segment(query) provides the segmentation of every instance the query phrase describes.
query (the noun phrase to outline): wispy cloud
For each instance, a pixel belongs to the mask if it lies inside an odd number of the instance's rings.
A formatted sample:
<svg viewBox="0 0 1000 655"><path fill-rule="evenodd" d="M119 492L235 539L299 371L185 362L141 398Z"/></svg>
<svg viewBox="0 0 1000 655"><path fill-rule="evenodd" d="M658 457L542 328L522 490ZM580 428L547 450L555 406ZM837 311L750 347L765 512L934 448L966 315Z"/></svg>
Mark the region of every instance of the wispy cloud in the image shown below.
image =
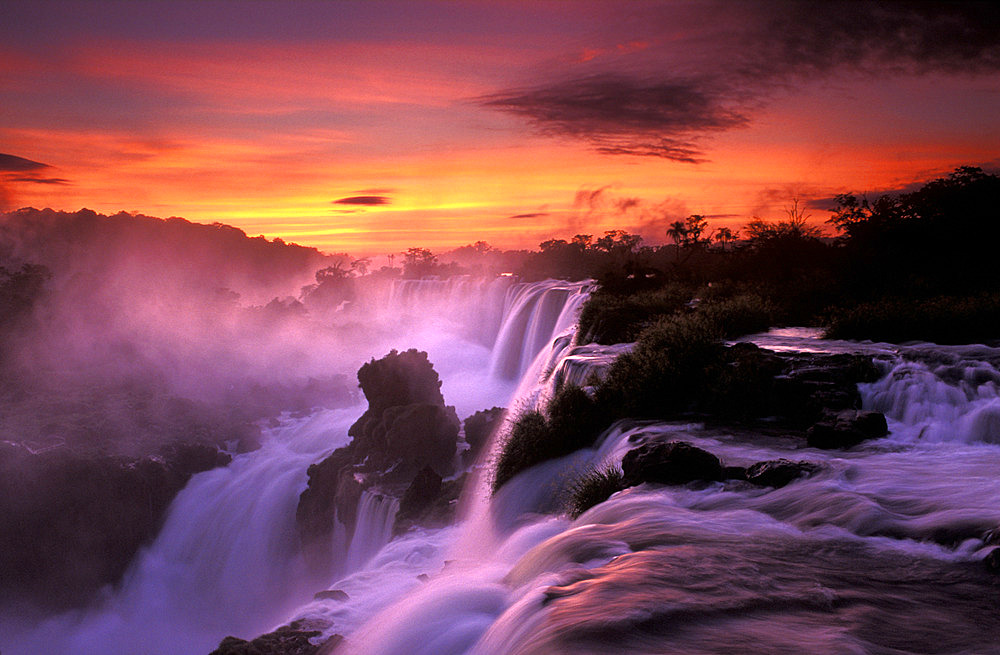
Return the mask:
<svg viewBox="0 0 1000 655"><path fill-rule="evenodd" d="M391 201L389 197L381 195L360 195L346 197L333 201L333 204L346 205L374 206L390 204Z"/></svg>
<svg viewBox="0 0 1000 655"><path fill-rule="evenodd" d="M602 62L596 55L573 59L574 66L561 66L549 72L548 80L525 87L509 88L478 98L482 106L522 117L543 135L584 140L602 154L652 156L691 164L705 161L705 137L750 125L754 111L767 104L774 94L816 79L843 73L876 76L918 75L936 72L979 74L1000 72L1000 14L990 2L906 2L866 3L843 0L818 3L790 0L764 3L707 3L697 6L699 27L682 39L669 38L676 22L676 6L648 6L638 42L660 42L658 47L642 48L634 58L623 56ZM580 68L593 70L581 75Z"/></svg>
<svg viewBox="0 0 1000 655"><path fill-rule="evenodd" d="M43 170L51 167L49 165L13 155L0 153L0 172L25 172Z"/></svg>

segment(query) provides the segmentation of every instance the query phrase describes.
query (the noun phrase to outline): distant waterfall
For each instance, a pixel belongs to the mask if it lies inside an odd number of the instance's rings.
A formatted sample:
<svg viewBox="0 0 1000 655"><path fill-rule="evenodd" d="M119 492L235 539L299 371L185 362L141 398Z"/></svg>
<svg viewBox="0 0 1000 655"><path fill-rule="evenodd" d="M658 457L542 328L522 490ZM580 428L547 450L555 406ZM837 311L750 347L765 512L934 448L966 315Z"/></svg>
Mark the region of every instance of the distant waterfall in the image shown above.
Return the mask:
<svg viewBox="0 0 1000 655"><path fill-rule="evenodd" d="M508 290L504 305L504 319L496 339L490 363L490 371L493 376L509 379L519 379L526 373L538 354L551 344L553 338L570 329L575 325L580 308L587 299L590 285L586 283L571 283L553 280L541 282L515 285Z"/></svg>

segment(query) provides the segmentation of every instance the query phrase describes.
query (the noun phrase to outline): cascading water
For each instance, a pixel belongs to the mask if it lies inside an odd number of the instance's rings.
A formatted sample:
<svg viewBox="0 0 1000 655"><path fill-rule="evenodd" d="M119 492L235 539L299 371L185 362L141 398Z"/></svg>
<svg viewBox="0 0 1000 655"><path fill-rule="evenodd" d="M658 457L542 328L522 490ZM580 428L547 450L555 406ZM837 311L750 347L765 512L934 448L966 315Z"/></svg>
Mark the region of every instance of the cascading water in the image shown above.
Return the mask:
<svg viewBox="0 0 1000 655"><path fill-rule="evenodd" d="M440 567L455 530L416 531L389 543L398 500L366 490L361 496L353 536L335 535L331 557L334 579L311 579L298 555L294 516L299 496L306 484L306 468L349 440L346 429L363 411L357 407L319 413L264 430L262 449L235 457L230 466L196 475L172 503L164 526L154 543L139 554L118 590L113 590L94 608L57 616L31 628L6 624L2 647L5 655L33 655L40 652L177 654L210 652L227 633L252 637L281 623L295 607L308 608L340 630L356 625L372 614L372 607L394 600L396 591L419 584L410 572L415 567L430 574ZM494 342L528 363L552 340L552 331L564 331L571 326L587 285L551 281L527 284L500 277L490 283L465 279L400 281L393 287L390 306L379 314L393 325L394 341L369 345L375 358L392 348L424 348L441 374L443 394L466 415L479 408L506 404L517 380L494 379L488 374L490 352ZM306 604L313 594L334 584L356 601ZM505 304L501 300L511 287L519 292Z"/></svg>
<svg viewBox="0 0 1000 655"><path fill-rule="evenodd" d="M233 503L250 515L242 520L258 547L243 555L237 535L188 525L207 539L176 550L176 558L209 575L202 587L182 592L182 602L195 605L226 570L278 582L260 606L269 611L243 634L248 637L295 618L347 638L337 653L383 654L634 653L991 653L1000 641L1000 598L995 580L982 568L983 533L1000 525L1000 432L997 415L1000 352L981 348L903 347L823 341L811 333L785 330L749 339L767 347L808 352L868 352L884 362L886 377L861 389L865 406L886 412L892 434L846 451L821 451L780 435L708 428L699 424L618 422L591 447L520 473L492 498L480 483L477 508L461 524L441 529L415 529L389 540L391 505L374 493L361 497L355 540L330 556L345 558L334 579L304 581L281 539L290 508L254 511L248 497ZM160 629L148 609L136 623L137 583L178 538L177 524L192 516L207 487L287 444L282 456L299 475L288 498L300 492L305 466L339 443L354 413L317 415L277 430L262 450L236 459L229 469L198 475L175 502L163 534L137 564L125 588L98 614L57 619L40 629L62 652L208 652L230 626L200 640L176 638L167 649L157 645ZM560 379L578 384L601 372L626 346L572 346L572 321L586 293L586 286L549 282L536 285L508 285L505 315L489 358L475 354L465 363L522 378L511 407L540 406ZM558 511L560 498L581 470L620 462L627 451L646 439L682 439L717 454L728 466L780 458L813 462L819 472L775 490L734 481L674 487L642 485L622 491L572 521ZM449 375L464 370L442 344L443 377L449 403ZM512 387L495 386L475 398L509 398ZM192 626L166 612L162 624L184 633ZM421 284L421 294L440 297L446 286ZM215 567L198 567L204 552L214 552ZM308 594L323 588L342 591L310 600ZM261 587L249 580L248 608ZM3 652L26 653L37 651L16 644ZM211 540L226 544L216 551L202 549ZM546 344L538 345L543 325L550 326ZM178 602L161 596L159 608ZM132 641L113 641L116 630Z"/></svg>
<svg viewBox="0 0 1000 655"><path fill-rule="evenodd" d="M348 635L343 652L371 654L507 653L715 653L751 651L773 653L998 653L1000 618L996 581L982 567L984 531L1000 526L1000 447L994 445L999 433L988 417L996 394L996 371L980 348L975 357L927 347L940 361L930 365L928 354L881 344L867 345L819 341L814 334L761 335L760 341L780 341L783 348L811 352L863 351L896 360L886 363L887 377L861 389L865 405L888 411L892 435L847 451L825 452L779 436L707 429L696 424L622 422L612 427L594 447L537 466L514 477L490 502L493 531L467 523L448 556L456 560ZM678 487L642 485L618 493L573 521L560 514L541 515L581 469L615 463L638 442L656 438L685 440L716 453L725 464L742 466L781 457L817 463L820 472L776 490L734 482ZM531 377L536 400L554 376Z"/></svg>

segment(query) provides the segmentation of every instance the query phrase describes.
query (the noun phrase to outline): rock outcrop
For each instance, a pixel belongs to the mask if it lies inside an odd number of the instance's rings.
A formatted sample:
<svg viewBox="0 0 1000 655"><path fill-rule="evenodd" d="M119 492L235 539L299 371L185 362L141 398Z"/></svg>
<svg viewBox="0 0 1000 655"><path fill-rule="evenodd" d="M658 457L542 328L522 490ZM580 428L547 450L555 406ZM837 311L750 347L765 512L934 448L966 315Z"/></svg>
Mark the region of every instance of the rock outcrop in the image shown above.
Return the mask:
<svg viewBox="0 0 1000 655"><path fill-rule="evenodd" d="M889 433L885 416L879 412L850 409L845 409L838 412L827 412L822 419L808 429L806 435L808 446L824 449L850 448L866 440L883 437Z"/></svg>
<svg viewBox="0 0 1000 655"><path fill-rule="evenodd" d="M683 484L696 481L721 481L723 477L723 470L719 459L713 454L682 441L645 443L631 450L623 458L622 463L623 481L627 487L646 482L665 484Z"/></svg>
<svg viewBox="0 0 1000 655"><path fill-rule="evenodd" d="M0 445L0 596L22 598L48 609L62 609L86 603L101 587L118 581L141 546L151 542L161 527L168 505L194 474L230 463L230 456L207 444L174 443L164 447L158 456L136 457L76 454L62 448L35 454L23 446L7 442Z"/></svg>
<svg viewBox="0 0 1000 655"><path fill-rule="evenodd" d="M758 462L747 468L745 474L746 481L759 486L782 487L797 479L808 476L819 470L819 466L813 463L802 461L793 461L785 459L779 459Z"/></svg>
<svg viewBox="0 0 1000 655"><path fill-rule="evenodd" d="M308 486L300 497L296 514L298 530L307 560L317 571L327 568L335 521L339 521L347 528L348 536L353 533L359 497L365 489L374 488L397 497L402 496L420 474L424 478L411 495L407 511L413 513L415 504L431 502L429 490L435 476L439 480L454 473L460 422L453 407L446 406L440 390L441 381L425 353L412 349L404 352L392 351L383 358L366 363L358 371L359 384L369 404L368 410L348 429L353 441L308 469Z"/></svg>
<svg viewBox="0 0 1000 655"><path fill-rule="evenodd" d="M494 407L490 409L478 411L464 420L465 439L470 448L463 453L463 459L467 466L475 462L495 431L503 421L506 413L505 409L498 407Z"/></svg>
<svg viewBox="0 0 1000 655"><path fill-rule="evenodd" d="M264 634L249 641L230 636L224 638L217 649L209 655L330 655L343 639L341 635L334 635L326 639L321 639L322 631L302 621L294 621L288 625L280 627L272 632Z"/></svg>

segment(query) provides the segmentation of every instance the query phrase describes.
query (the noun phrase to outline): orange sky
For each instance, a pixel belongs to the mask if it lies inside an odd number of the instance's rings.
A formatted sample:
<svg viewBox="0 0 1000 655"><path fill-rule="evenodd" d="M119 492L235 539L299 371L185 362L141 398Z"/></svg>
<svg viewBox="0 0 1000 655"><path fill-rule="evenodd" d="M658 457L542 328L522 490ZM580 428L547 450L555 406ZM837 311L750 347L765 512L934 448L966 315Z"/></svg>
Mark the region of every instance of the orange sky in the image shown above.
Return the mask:
<svg viewBox="0 0 1000 655"><path fill-rule="evenodd" d="M330 251L374 255L420 245L438 251L483 239L499 247L534 247L543 239L624 227L663 242L666 224L693 212L714 216L712 223L740 226L753 215L776 219L795 197L812 203L813 221L825 221L827 200L836 192L893 190L966 164L996 167L1000 140L1000 60L995 29L951 36L944 23L979 19L977 5L944 15L944 8L869 17L883 40L871 44L855 33L843 52L807 36L844 28L836 19L801 2L777 16L767 4L654 2L622 6L615 3L83 3L11 2L0 34L0 152L13 157L0 172L0 202L8 209L23 206L124 211L223 223ZM782 36L790 20L798 40ZM337 204L355 196L370 204Z"/></svg>

